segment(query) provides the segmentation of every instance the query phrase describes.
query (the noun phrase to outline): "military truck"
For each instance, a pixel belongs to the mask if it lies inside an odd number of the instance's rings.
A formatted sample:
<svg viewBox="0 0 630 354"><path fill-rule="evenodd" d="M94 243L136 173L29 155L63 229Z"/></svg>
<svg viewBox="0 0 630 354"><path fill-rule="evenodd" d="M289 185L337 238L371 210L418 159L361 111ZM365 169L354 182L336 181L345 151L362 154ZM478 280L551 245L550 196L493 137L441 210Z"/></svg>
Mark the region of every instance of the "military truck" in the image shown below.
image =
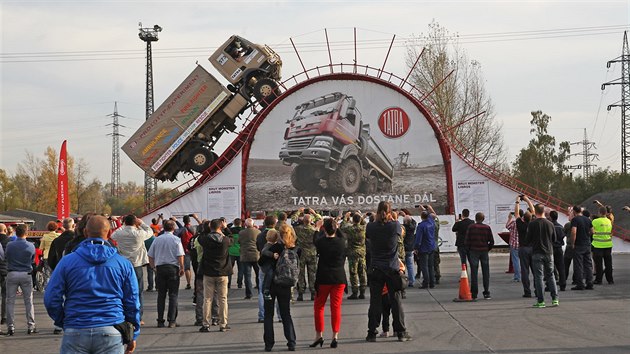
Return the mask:
<svg viewBox="0 0 630 354"><path fill-rule="evenodd" d="M360 191L370 194L380 191L391 192L394 169L391 161L378 145L371 137L369 124L363 124L361 113L356 107L356 100L351 96L339 92L335 92L304 102L296 107L294 116L287 121L288 126L285 131L283 144L278 156L286 166L294 165L291 176L291 182L294 188L300 191L314 191L321 187L320 181L325 179L327 188L334 193L352 194Z"/></svg>
<svg viewBox="0 0 630 354"><path fill-rule="evenodd" d="M232 92L238 92L245 97L254 97L264 107L271 103L280 93L277 82L281 79L281 70L282 62L279 56L269 46L254 44L241 37L233 35L208 59L212 64L230 83L227 87Z"/></svg>
<svg viewBox="0 0 630 354"><path fill-rule="evenodd" d="M219 139L226 131L236 130L236 118L254 103L251 100L252 95L264 108L281 93L276 80L280 80L281 61L278 55L265 45L256 45L238 36L231 36L209 59L230 84L226 87L199 65L156 110L149 118L130 138L121 149L141 168L150 176L163 181L176 179L179 172L202 172L211 166L218 157L212 150ZM233 50L239 46L241 55Z"/></svg>

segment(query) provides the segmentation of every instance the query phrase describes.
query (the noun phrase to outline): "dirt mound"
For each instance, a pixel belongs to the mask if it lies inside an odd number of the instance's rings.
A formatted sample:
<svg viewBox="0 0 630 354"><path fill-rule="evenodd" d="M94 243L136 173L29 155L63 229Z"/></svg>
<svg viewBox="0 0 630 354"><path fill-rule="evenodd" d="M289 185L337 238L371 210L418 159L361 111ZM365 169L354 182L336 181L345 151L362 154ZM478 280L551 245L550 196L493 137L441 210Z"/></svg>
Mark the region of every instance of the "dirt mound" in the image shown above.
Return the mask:
<svg viewBox="0 0 630 354"><path fill-rule="evenodd" d="M622 189L614 191L599 193L592 196L583 202L582 205L588 209L592 213L597 213L597 207L592 201L597 200L605 205L609 205L612 207L615 218L615 224L627 230L630 230L630 213L621 209L625 206L630 206L630 189Z"/></svg>

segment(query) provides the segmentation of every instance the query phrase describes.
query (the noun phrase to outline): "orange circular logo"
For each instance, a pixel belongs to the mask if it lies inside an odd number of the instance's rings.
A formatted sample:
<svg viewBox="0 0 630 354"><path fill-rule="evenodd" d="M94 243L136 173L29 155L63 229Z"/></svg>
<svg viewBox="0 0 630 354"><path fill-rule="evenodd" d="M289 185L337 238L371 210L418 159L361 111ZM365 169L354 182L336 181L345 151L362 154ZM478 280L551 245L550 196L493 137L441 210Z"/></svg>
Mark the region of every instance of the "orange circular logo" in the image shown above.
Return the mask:
<svg viewBox="0 0 630 354"><path fill-rule="evenodd" d="M409 117L406 112L402 109L398 107L392 107L384 110L380 115L378 121L378 125L382 133L386 136L390 138L397 138L401 137L406 134L408 130L410 125L410 121Z"/></svg>

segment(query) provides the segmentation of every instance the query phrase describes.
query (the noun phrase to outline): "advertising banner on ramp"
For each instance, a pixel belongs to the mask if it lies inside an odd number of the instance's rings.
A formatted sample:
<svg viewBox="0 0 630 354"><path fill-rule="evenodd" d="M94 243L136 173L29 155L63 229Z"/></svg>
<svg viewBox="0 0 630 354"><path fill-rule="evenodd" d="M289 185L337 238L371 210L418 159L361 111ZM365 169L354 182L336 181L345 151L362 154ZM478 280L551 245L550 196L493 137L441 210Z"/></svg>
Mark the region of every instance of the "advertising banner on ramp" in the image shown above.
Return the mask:
<svg viewBox="0 0 630 354"><path fill-rule="evenodd" d="M250 150L246 174L246 208L251 211L266 210L294 210L304 206L320 210L374 210L381 200L390 201L395 208L413 208L419 204L432 204L438 213L446 209L447 202L447 179L444 164L436 134L424 115L412 101L396 90L376 83L357 80L332 80L313 83L283 98L267 116L258 129Z"/></svg>

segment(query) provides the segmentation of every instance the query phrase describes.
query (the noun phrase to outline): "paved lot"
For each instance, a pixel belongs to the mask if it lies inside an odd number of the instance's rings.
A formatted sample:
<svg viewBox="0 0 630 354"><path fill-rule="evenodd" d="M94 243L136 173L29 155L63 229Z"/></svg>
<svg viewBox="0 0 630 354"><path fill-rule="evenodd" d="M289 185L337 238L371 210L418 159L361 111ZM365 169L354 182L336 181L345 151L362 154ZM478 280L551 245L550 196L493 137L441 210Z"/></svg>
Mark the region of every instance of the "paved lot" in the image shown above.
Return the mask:
<svg viewBox="0 0 630 354"><path fill-rule="evenodd" d="M415 340L401 344L394 338L377 339L376 343L365 343L367 320L368 300L344 301L342 327L338 352L351 353L485 353L630 353L630 305L629 286L630 254L614 255L616 285L600 285L593 291L568 291L560 293L560 306L555 308L531 309L534 300L521 298L522 288L520 284L511 282L511 275L505 273L508 260L507 254L491 255L491 286L492 300L480 300L474 303L453 303L453 298L457 296L459 275L456 256L442 256L442 283L432 290L409 289L404 305L408 329ZM218 327L212 327L212 333L199 333L194 325L194 315L191 300L192 290L180 290L179 322L183 325L177 329L155 328L156 293L145 293L145 326L139 339L138 353L246 353L263 352L262 325L257 323L257 304L255 300L243 300L244 289L232 289L229 296L229 318L232 331L224 333L218 332ZM59 351L61 336L52 335L52 322L45 314L41 294L36 294L36 318L40 334L26 336L23 305L17 305L16 336L0 338L0 353L54 353ZM292 311L298 337L297 352L317 351L307 347L314 337L312 301L294 303ZM286 351L281 324L277 323L275 352ZM330 327L327 322L324 350L329 352Z"/></svg>

